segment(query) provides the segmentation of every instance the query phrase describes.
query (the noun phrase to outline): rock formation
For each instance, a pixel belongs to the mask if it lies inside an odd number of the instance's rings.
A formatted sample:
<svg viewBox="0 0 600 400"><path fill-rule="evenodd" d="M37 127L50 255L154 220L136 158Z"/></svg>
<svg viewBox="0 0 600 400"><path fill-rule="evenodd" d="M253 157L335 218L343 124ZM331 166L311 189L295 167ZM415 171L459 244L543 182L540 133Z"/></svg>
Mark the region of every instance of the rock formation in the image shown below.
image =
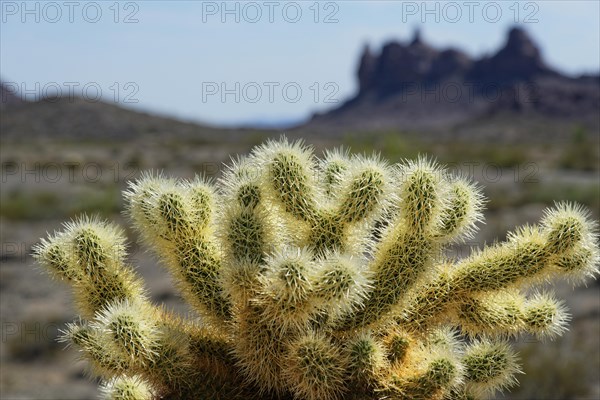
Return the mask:
<svg viewBox="0 0 600 400"><path fill-rule="evenodd" d="M391 129L446 129L471 121L506 113L565 120L572 122L598 126L598 111L600 107L600 75L584 76L573 78L553 69L545 62L537 45L523 28L514 27L509 30L505 44L494 54L476 60L459 49L437 49L424 42L418 30L409 42L392 41L384 44L378 56L367 45L360 58L357 74L359 85L358 93L338 108L321 115L315 115L305 127L330 129L335 128L364 130Z"/></svg>

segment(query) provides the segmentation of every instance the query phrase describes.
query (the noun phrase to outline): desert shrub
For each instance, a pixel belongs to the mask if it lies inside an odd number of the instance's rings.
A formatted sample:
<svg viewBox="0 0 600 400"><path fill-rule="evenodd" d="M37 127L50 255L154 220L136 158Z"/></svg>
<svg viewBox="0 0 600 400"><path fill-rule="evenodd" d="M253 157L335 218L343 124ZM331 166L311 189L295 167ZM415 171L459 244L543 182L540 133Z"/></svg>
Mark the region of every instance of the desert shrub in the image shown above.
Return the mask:
<svg viewBox="0 0 600 400"><path fill-rule="evenodd" d="M426 158L390 165L376 156L351 155L341 150L331 151L318 161L309 146L280 139L258 147L248 156L235 159L216 186L205 179L183 180L148 174L132 184L125 194L128 212L143 241L174 276L183 298L197 311L199 318L182 319L150 301L139 277L126 262L126 241L122 229L98 218L83 217L66 224L65 229L44 240L34 249L37 258L53 276L71 283L81 317L64 332L64 340L77 346L96 374L104 378L103 392L107 398L124 399L168 398L228 399L462 399L481 398L513 385L520 370L518 358L506 339L525 333L541 338L560 336L570 319L563 303L550 292L533 290L541 283L564 277L578 283L598 272L596 225L580 206L563 202L546 211L540 224L516 229L505 242L492 244L459 261L446 258L443 250L449 245L471 237L482 217L482 197L477 186Z"/></svg>

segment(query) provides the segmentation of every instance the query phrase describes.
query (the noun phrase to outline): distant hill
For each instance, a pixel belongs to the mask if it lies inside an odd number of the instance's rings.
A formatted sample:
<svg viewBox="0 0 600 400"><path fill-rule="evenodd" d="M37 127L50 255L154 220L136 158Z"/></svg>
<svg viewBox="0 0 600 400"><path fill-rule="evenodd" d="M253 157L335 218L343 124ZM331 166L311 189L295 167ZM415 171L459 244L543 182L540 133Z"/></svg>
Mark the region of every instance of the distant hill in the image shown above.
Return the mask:
<svg viewBox="0 0 600 400"><path fill-rule="evenodd" d="M395 41L385 44L378 55L366 47L360 59L357 71L359 90L355 96L330 112L315 115L302 129L313 130L435 130L449 130L483 121L532 120L565 123L575 123L597 129L600 110L600 75L569 77L547 65L535 43L523 29L515 27L510 30L505 43L495 54L475 60L459 49L436 49L424 42L418 31L409 43Z"/></svg>
<svg viewBox="0 0 600 400"><path fill-rule="evenodd" d="M0 110L3 110L8 107L12 107L17 106L23 103L23 102L19 96L15 91L11 90L11 88L0 82Z"/></svg>
<svg viewBox="0 0 600 400"><path fill-rule="evenodd" d="M41 100L36 102L22 101L17 97L13 97L10 102L3 102L0 129L3 139L14 139L36 137L79 139L83 140L120 139L125 140L145 135L181 137L211 140L217 140L225 131L232 135L231 131L149 114L102 102L93 102L80 98L53 98Z"/></svg>

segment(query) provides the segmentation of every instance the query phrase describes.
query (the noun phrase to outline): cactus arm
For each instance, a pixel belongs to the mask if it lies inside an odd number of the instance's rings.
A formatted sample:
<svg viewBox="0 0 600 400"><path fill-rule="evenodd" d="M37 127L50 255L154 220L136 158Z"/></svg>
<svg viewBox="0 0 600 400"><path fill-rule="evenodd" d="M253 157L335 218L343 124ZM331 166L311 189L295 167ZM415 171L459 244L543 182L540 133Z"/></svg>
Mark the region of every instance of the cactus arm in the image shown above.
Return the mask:
<svg viewBox="0 0 600 400"><path fill-rule="evenodd" d="M114 300L137 300L146 298L142 282L125 262L126 255L124 234L120 229L113 225L95 218L81 218L65 225L65 230L50 237L34 248L34 257L50 272L53 277L67 280L72 285L78 308L84 318L91 319L95 313Z"/></svg>
<svg viewBox="0 0 600 400"><path fill-rule="evenodd" d="M129 190L125 195L128 205L128 211L143 238L164 262L174 277L185 299L204 316L218 325L224 323L230 316L230 304L223 295L219 281L220 277L221 261L211 224L216 194L207 183L198 178L191 182L181 182L148 175L131 185Z"/></svg>

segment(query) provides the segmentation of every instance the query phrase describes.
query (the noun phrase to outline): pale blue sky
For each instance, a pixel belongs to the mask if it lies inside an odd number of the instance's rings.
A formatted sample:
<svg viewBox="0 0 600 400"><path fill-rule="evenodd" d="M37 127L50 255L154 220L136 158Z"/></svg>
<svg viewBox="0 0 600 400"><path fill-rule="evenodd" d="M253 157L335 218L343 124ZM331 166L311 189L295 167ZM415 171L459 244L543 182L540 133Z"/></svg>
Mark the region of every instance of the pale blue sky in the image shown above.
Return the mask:
<svg viewBox="0 0 600 400"><path fill-rule="evenodd" d="M525 27L539 44L547 61L556 68L571 74L587 72L597 73L600 68L600 1L541 1L453 2L451 7L444 2L424 2L396 1L289 1L228 2L226 8L240 10L231 14L224 13L222 1L138 1L117 3L113 1L75 2L69 7L63 2L27 2L25 11L22 1L1 0L0 71L1 79L32 89L51 91L58 85L65 93L71 84L78 95L86 84L90 99L99 89L105 100L185 119L218 124L232 124L249 121L282 121L303 119L313 112L336 106L331 100L343 101L356 91L355 71L358 57L366 42L376 51L388 39L409 40L415 27L420 27L425 40L438 47L457 46L474 56L494 51L503 43L508 27L518 23ZM221 98L222 85L233 91ZM124 23L128 16L134 23ZM323 22L328 15L331 23Z"/></svg>

